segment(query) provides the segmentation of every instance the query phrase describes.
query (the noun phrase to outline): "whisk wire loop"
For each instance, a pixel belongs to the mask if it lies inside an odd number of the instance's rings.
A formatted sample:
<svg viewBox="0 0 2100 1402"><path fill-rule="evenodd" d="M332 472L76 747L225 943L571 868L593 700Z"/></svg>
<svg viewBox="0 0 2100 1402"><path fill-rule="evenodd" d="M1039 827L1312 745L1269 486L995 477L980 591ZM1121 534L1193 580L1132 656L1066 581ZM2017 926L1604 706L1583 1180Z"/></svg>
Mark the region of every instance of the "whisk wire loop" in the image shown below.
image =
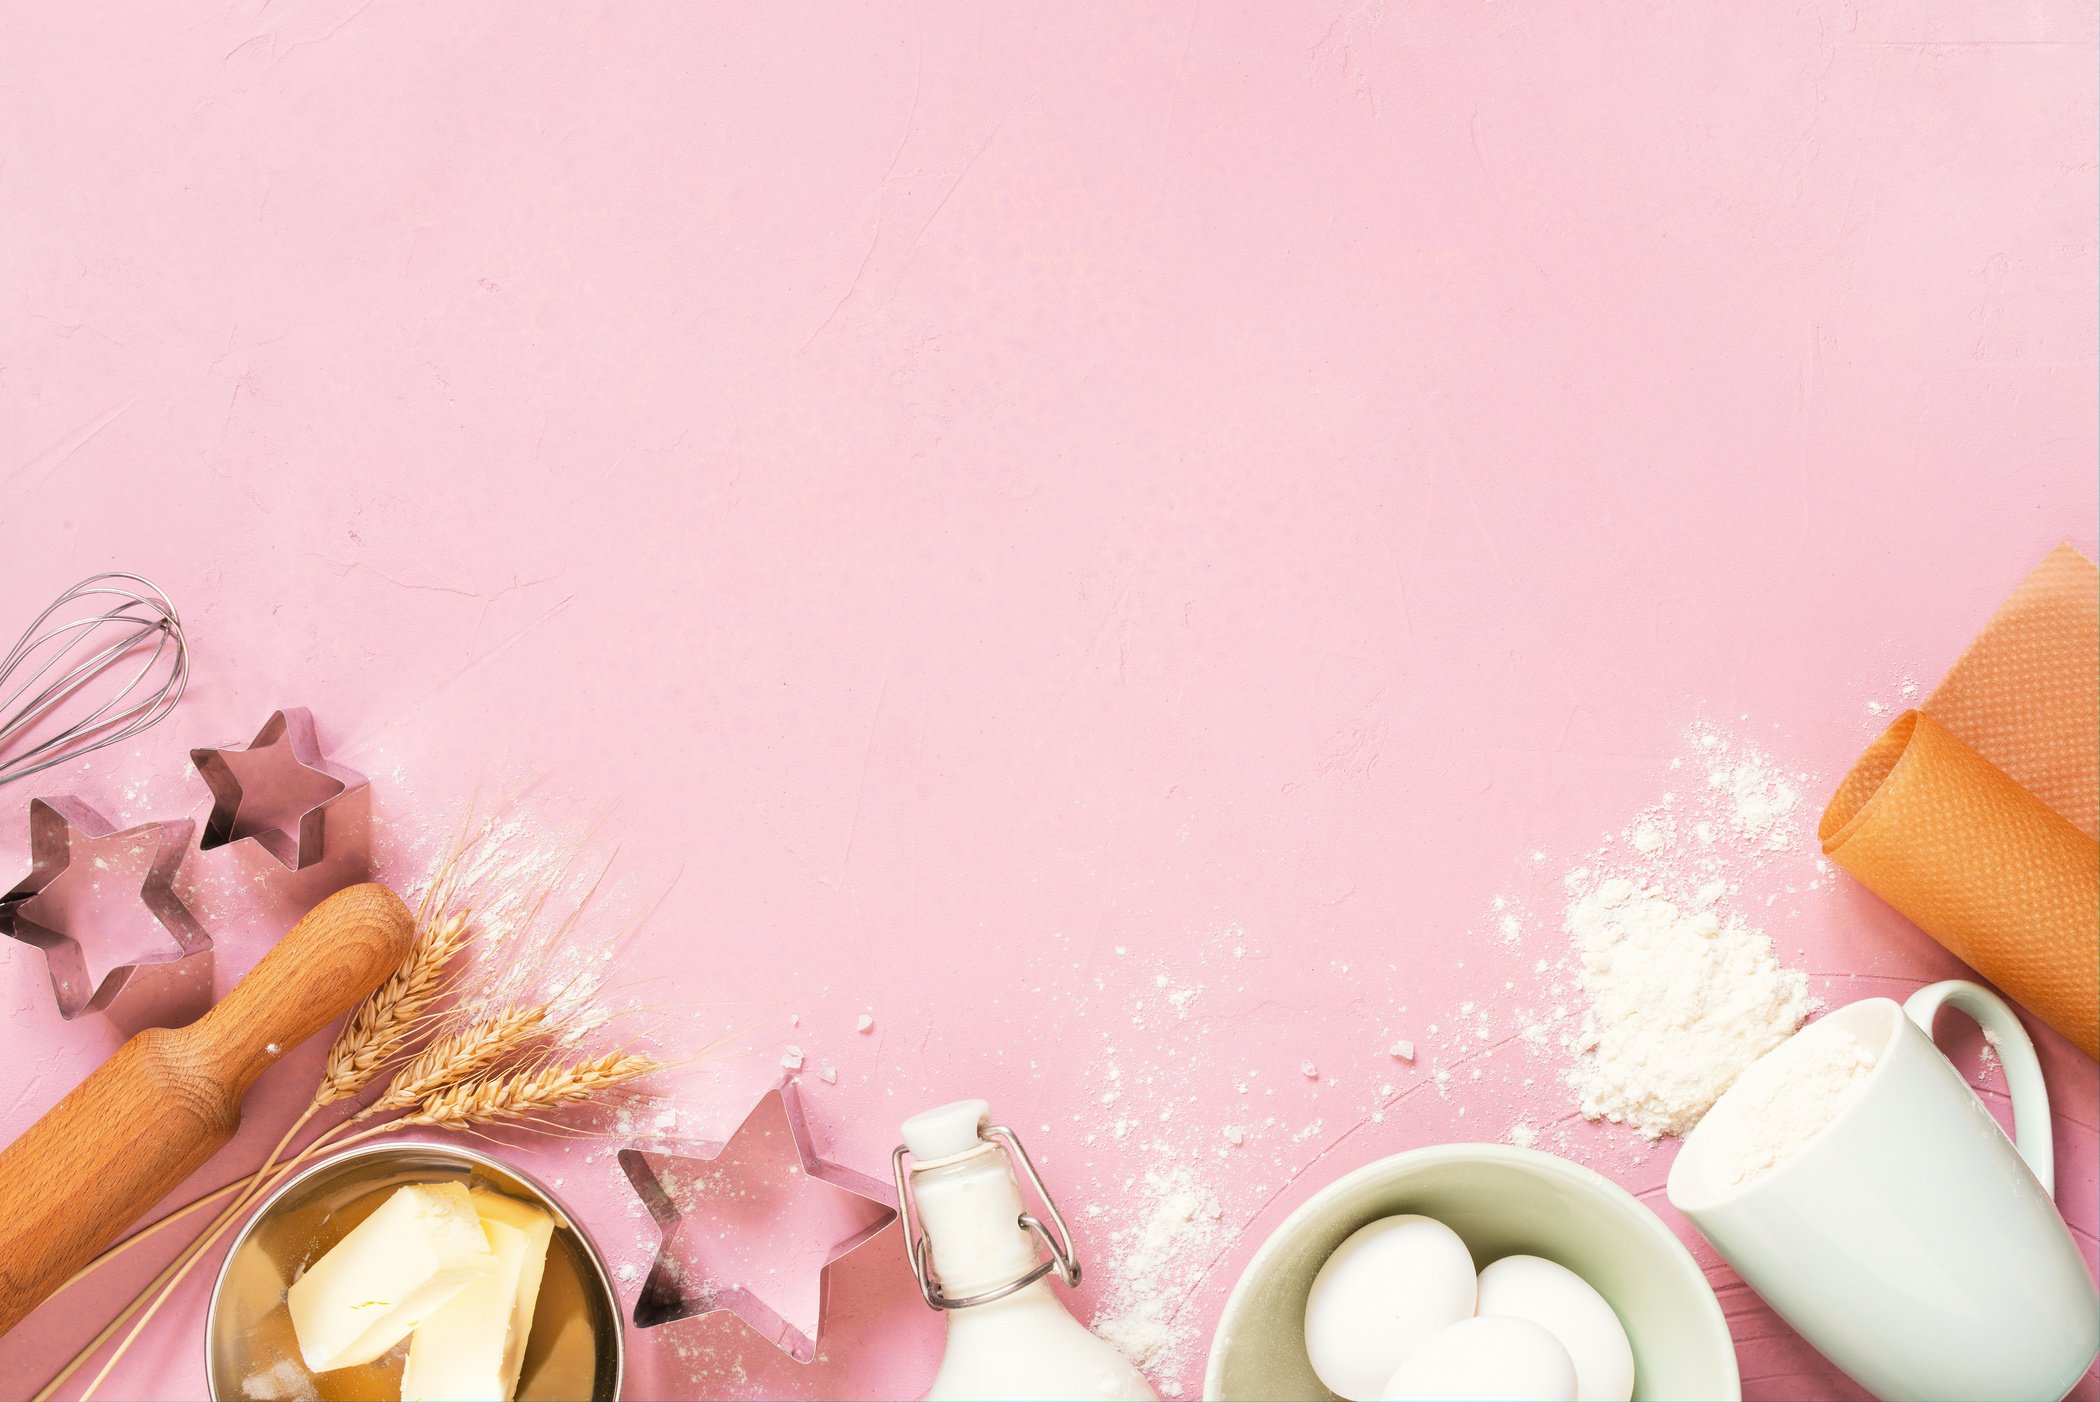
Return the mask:
<svg viewBox="0 0 2100 1402"><path fill-rule="evenodd" d="M0 785L22 778L135 735L163 719L182 699L189 677L188 645L179 614L162 589L140 575L107 571L77 582L38 615L0 665ZM143 655L135 670L125 659ZM89 690L108 677L107 690ZM66 616L75 605L86 611ZM68 704L83 708L67 714Z"/></svg>

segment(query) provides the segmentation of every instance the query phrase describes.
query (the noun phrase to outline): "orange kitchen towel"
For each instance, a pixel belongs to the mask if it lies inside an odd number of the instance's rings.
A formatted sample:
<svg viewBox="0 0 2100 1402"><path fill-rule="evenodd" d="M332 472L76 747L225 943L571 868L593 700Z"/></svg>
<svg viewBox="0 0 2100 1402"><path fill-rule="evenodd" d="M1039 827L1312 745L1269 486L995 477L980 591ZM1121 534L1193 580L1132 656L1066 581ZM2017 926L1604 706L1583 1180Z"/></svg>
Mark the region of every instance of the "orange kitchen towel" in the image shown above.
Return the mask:
<svg viewBox="0 0 2100 1402"><path fill-rule="evenodd" d="M2004 605L1918 711L1907 712L1877 738L1838 787L1818 826L1823 851L1939 941L2096 1059L2100 1059L2100 734L2100 570L2067 544L2054 551Z"/></svg>

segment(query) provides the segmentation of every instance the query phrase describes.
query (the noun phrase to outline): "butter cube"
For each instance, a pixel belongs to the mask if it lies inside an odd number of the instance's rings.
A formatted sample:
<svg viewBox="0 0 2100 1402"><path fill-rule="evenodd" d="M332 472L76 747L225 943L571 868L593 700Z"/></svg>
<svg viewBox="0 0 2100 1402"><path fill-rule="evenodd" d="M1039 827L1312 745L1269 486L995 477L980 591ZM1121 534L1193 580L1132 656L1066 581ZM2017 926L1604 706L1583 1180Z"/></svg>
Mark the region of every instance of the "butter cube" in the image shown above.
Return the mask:
<svg viewBox="0 0 2100 1402"><path fill-rule="evenodd" d="M287 1291L286 1301L302 1357L311 1373L320 1373L369 1362L383 1354L470 1283L494 1271L497 1263L466 1187L457 1183L404 1185L308 1269Z"/></svg>
<svg viewBox="0 0 2100 1402"><path fill-rule="evenodd" d="M507 1402L515 1395L554 1223L546 1211L497 1193L476 1190L470 1195L498 1267L467 1286L414 1330L401 1385L401 1402Z"/></svg>

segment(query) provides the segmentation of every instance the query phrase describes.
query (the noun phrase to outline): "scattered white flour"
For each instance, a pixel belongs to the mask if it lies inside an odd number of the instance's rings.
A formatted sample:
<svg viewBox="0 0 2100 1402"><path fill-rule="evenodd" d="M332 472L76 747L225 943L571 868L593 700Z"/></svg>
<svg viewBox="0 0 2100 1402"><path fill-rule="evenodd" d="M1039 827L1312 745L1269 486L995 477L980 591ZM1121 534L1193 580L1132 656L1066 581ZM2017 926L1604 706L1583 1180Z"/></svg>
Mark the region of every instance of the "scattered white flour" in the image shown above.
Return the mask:
<svg viewBox="0 0 2100 1402"><path fill-rule="evenodd" d="M1786 851L1794 844L1791 821L1800 800L1799 776L1790 775L1755 747L1733 742L1710 726L1697 726L1692 731L1693 742L1707 768L1707 787L1720 799L1722 810L1739 838L1770 851ZM1644 852L1654 848L1641 846L1637 830L1635 844Z"/></svg>
<svg viewBox="0 0 2100 1402"><path fill-rule="evenodd" d="M1987 1078L2000 1066L1999 1041L1998 1034L1986 1028L1982 1033L1982 1044L1979 1049L1979 1073Z"/></svg>
<svg viewBox="0 0 2100 1402"><path fill-rule="evenodd" d="M1770 939L1735 916L1723 921L1711 908L1673 903L1661 890L1611 876L1584 889L1568 907L1566 923L1580 962L1579 983L1588 1000L1576 1046L1583 1058L1569 1075L1586 1117L1630 1124L1650 1139L1688 1131L1746 1067L1791 1034L1812 1010L1804 973L1780 966Z"/></svg>
<svg viewBox="0 0 2100 1402"><path fill-rule="evenodd" d="M1245 995L1252 972L1241 963L1252 951L1236 925L1179 967L1158 967L1134 957L1091 975L1092 990L1116 1027L1093 1029L1100 1043L1085 1065L1093 1105L1075 1110L1066 1148L1079 1156L1060 1159L1053 1184L1086 1220L1077 1243L1096 1293L1087 1323L1143 1370L1160 1396L1171 1398L1197 1393L1210 1316L1205 1302L1212 1268L1264 1189L1250 1174L1288 1169L1287 1128L1257 1107L1270 1096L1316 1099L1331 1089L1327 1073L1308 1065L1306 1078L1276 1075L1298 1058L1267 1070L1225 1056L1219 1021L1201 1015L1210 987ZM1069 1016L1083 1024L1094 1001L1083 984Z"/></svg>
<svg viewBox="0 0 2100 1402"><path fill-rule="evenodd" d="M1833 1026L1791 1040L1744 1071L1698 1136L1711 1186L1728 1191L1749 1185L1807 1146L1857 1094L1877 1062L1876 1053L1848 1031Z"/></svg>
<svg viewBox="0 0 2100 1402"><path fill-rule="evenodd" d="M1163 1391L1178 1391L1177 1375L1194 1336L1189 1322L1169 1315L1186 1294L1187 1281L1220 1229L1223 1208L1187 1165L1177 1164L1146 1172L1141 1187L1142 1212L1133 1225L1113 1233L1109 1242L1111 1286L1093 1321L1094 1330L1115 1345L1139 1368L1163 1377Z"/></svg>
<svg viewBox="0 0 2100 1402"><path fill-rule="evenodd" d="M1564 925L1573 964L1539 960L1533 969L1549 999L1564 995L1556 975L1569 976L1580 998L1515 1011L1515 1038L1538 1053L1557 1045L1577 1059L1567 1078L1588 1118L1629 1124L1650 1139L1686 1132L1748 1065L1792 1033L1813 1009L1805 974L1781 965L1771 940L1739 912L1754 898L1763 909L1797 889L1753 876L1776 856L1794 850L1804 818L1801 800L1813 776L1787 770L1756 747L1703 722L1688 729L1686 750L1670 762L1670 770L1704 775L1704 781L1668 790L1564 874ZM1806 890L1820 889L1822 866ZM1746 885L1763 888L1755 898L1745 895Z"/></svg>

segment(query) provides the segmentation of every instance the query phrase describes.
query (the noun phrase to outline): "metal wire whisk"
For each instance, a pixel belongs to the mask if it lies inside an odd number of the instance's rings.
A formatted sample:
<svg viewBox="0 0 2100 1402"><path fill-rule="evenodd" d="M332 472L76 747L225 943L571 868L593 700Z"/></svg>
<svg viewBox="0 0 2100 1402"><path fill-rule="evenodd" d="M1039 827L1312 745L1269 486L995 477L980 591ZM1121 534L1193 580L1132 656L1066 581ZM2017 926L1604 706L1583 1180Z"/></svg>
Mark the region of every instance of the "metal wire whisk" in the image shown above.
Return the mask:
<svg viewBox="0 0 2100 1402"><path fill-rule="evenodd" d="M178 612L159 587L137 575L104 572L73 585L38 616L0 666L0 784L11 782L128 738L155 724L175 707L186 690L189 673L187 645Z"/></svg>

